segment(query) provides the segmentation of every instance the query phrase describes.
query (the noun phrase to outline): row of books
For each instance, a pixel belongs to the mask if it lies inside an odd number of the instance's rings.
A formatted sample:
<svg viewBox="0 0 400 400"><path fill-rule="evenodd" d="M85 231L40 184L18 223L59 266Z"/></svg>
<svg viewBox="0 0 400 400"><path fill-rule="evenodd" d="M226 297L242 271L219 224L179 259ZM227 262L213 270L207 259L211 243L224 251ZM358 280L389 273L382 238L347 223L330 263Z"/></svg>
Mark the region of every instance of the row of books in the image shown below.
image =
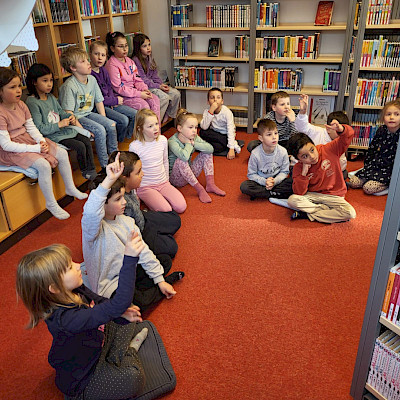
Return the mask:
<svg viewBox="0 0 400 400"><path fill-rule="evenodd" d="M77 44L73 43L57 43L57 47L58 55L60 58L64 52L69 48L72 47L78 47Z"/></svg>
<svg viewBox="0 0 400 400"><path fill-rule="evenodd" d="M379 117L379 113L376 112L376 110L372 111L368 110L354 110L353 117L352 126L354 130L354 134L352 142L353 145L364 146L368 147L371 141L380 125Z"/></svg>
<svg viewBox="0 0 400 400"><path fill-rule="evenodd" d="M279 6L279 2L266 2L262 0L257 0L257 7L256 22L258 27L274 27L278 26Z"/></svg>
<svg viewBox="0 0 400 400"><path fill-rule="evenodd" d="M138 2L138 0L112 0L111 5L113 14L118 13L131 12L135 12L139 11Z"/></svg>
<svg viewBox="0 0 400 400"><path fill-rule="evenodd" d="M174 66L174 76L175 86L182 87L202 87L206 88L217 87L223 89L231 88L232 90L235 86L235 83L237 71L237 67L221 67L199 66Z"/></svg>
<svg viewBox="0 0 400 400"><path fill-rule="evenodd" d="M206 6L206 26L212 28L227 28L246 27L246 28L250 26L250 5L239 4L237 5L227 5L210 5Z"/></svg>
<svg viewBox="0 0 400 400"><path fill-rule="evenodd" d="M387 102L394 100L399 96L400 80L394 78L391 80L365 79L358 79L357 84L356 95L354 104L357 106L383 106Z"/></svg>
<svg viewBox="0 0 400 400"><path fill-rule="evenodd" d="M381 316L387 319L400 327L400 312L400 297L398 296L400 291L400 264L397 264L390 269L389 275L382 307L381 312Z"/></svg>
<svg viewBox="0 0 400 400"><path fill-rule="evenodd" d="M104 13L104 5L103 0L79 0L80 11L82 15L87 16L103 15Z"/></svg>
<svg viewBox="0 0 400 400"><path fill-rule="evenodd" d="M50 3L50 8L52 20L54 22L63 22L70 21L70 18L68 6L68 1L66 0L51 0Z"/></svg>
<svg viewBox="0 0 400 400"><path fill-rule="evenodd" d="M318 32L307 37L301 35L293 36L267 36L260 38L256 38L256 58L260 58L275 59L279 58L302 59L308 59L306 58L314 59L318 58L320 34Z"/></svg>
<svg viewBox="0 0 400 400"><path fill-rule="evenodd" d="M264 90L284 90L301 91L302 87L303 79L303 69L301 68L294 69L286 68L281 69L277 68L265 68L261 65L259 69L255 69L254 80L254 88Z"/></svg>
<svg viewBox="0 0 400 400"><path fill-rule="evenodd" d="M247 35L236 35L235 38L235 43L234 48L235 50L234 55L235 53L235 58L248 58L249 56L250 41L250 37Z"/></svg>
<svg viewBox="0 0 400 400"><path fill-rule="evenodd" d="M171 21L172 27L187 27L192 26L193 5L191 4L184 4L180 5L171 5Z"/></svg>
<svg viewBox="0 0 400 400"><path fill-rule="evenodd" d="M360 66L363 67L395 67L395 68L400 66L400 41L393 41L380 35L379 38L373 39L368 39L363 41L361 60ZM399 38L397 34L393 37Z"/></svg>
<svg viewBox="0 0 400 400"><path fill-rule="evenodd" d="M100 40L100 36L98 35L96 36L85 36L84 41L85 39L85 48L87 53L89 54L90 45L97 40Z"/></svg>
<svg viewBox="0 0 400 400"><path fill-rule="evenodd" d="M37 0L35 4L31 14L33 23L43 23L48 22L46 13L45 9L44 0Z"/></svg>
<svg viewBox="0 0 400 400"><path fill-rule="evenodd" d="M35 63L37 63L36 52L17 52L9 54L11 61L11 68L17 72L21 77L22 86L26 86L26 75L30 67Z"/></svg>
<svg viewBox="0 0 400 400"><path fill-rule="evenodd" d="M190 35L183 35L181 36L176 36L172 38L173 50L173 56L176 57L184 57L188 56L192 54L192 36Z"/></svg>
<svg viewBox="0 0 400 400"><path fill-rule="evenodd" d="M340 79L341 75L341 71L336 69L330 69L326 68L324 71L323 78L323 85L322 90L325 92L330 92L334 91L335 92L339 90Z"/></svg>
<svg viewBox="0 0 400 400"><path fill-rule="evenodd" d="M371 361L367 382L370 385L386 399L391 400L400 399L400 336L399 336L390 330L385 330L375 341L374 349Z"/></svg>
<svg viewBox="0 0 400 400"><path fill-rule="evenodd" d="M369 0L369 4L367 14L367 19L366 21L367 25L382 25L389 24L391 15L392 7L392 0Z"/></svg>

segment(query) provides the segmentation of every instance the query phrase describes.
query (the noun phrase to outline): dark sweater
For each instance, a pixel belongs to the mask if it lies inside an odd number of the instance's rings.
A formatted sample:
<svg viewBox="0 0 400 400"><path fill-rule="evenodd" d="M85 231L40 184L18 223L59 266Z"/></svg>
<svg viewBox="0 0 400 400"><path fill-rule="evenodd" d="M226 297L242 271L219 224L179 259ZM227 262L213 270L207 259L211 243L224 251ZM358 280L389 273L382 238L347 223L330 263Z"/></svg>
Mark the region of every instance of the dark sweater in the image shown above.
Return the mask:
<svg viewBox="0 0 400 400"><path fill-rule="evenodd" d="M124 256L123 265L120 271L120 277L116 294L111 300L98 295L83 285L73 291L80 294L90 307L84 305L80 307L72 305L57 308L45 322L54 339L48 357L49 363L56 371L56 384L60 391L69 396L75 396L81 393L88 384L100 356L104 340L103 325L113 320L121 324L128 323L126 319L120 317L131 304L135 286L137 257Z"/></svg>
<svg viewBox="0 0 400 400"><path fill-rule="evenodd" d="M118 99L117 94L113 91L110 79L108 72L104 67L100 67L99 73L92 70L91 73L96 79L104 98L103 105L109 107L118 105Z"/></svg>

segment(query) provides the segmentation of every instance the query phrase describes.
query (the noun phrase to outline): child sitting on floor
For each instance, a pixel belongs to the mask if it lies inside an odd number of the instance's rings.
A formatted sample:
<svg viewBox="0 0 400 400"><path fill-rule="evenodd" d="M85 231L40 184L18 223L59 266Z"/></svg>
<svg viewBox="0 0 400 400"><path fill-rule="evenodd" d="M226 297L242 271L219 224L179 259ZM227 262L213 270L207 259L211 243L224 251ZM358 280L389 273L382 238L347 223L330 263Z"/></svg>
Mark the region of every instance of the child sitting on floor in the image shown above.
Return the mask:
<svg viewBox="0 0 400 400"><path fill-rule="evenodd" d="M272 120L276 123L279 136L279 144L287 149L287 142L291 135L297 132L295 126L295 120L296 116L294 112L291 108L290 101L290 97L288 93L283 91L278 91L271 96L271 106L272 110L267 113L264 118ZM259 140L254 140L249 142L247 149L250 152L261 143Z"/></svg>
<svg viewBox="0 0 400 400"><path fill-rule="evenodd" d="M157 211L168 212L174 210L179 213L183 213L187 207L186 202L181 192L172 185L169 180L168 143L166 137L160 134L160 128L157 116L152 110L142 109L137 114L135 121L133 140L129 146L129 151L136 153L141 158L144 177L141 185L137 190L138 197L152 210Z"/></svg>
<svg viewBox="0 0 400 400"><path fill-rule="evenodd" d="M66 194L81 199L87 198L87 194L79 191L75 186L72 175L71 167L67 151L58 146L52 141L43 137L33 122L29 109L21 100L22 91L20 75L12 69L0 67L0 164L7 166L18 166L24 169L31 167L38 171L38 182L46 202L46 208L58 219L67 219L71 215L58 205L53 192L52 175L52 169L57 166L65 184Z"/></svg>
<svg viewBox="0 0 400 400"><path fill-rule="evenodd" d="M133 218L123 215L126 202L124 198L125 189L123 181L119 179L125 166L119 162L119 153L113 163L107 165L105 178L90 195L84 207L82 219L82 232L83 254L89 282L92 290L101 295L111 298L118 285L119 273L122 263L123 251L129 232L134 230L141 236L139 228L135 224ZM133 301L143 311L151 305L166 297L170 300L176 293L171 284L183 277L183 272L176 272L164 278L171 266L164 263L165 269L146 244L139 258L139 265L137 269L136 288Z"/></svg>
<svg viewBox="0 0 400 400"><path fill-rule="evenodd" d="M92 68L91 73L96 79L104 98L103 104L104 102L106 116L116 122L118 141L123 142L125 138L131 138L132 134L135 117L137 111L133 108L123 104L123 97L117 95L113 90L108 72L104 66L107 60L107 44L103 41L98 40L92 43L91 42L89 53Z"/></svg>
<svg viewBox="0 0 400 400"><path fill-rule="evenodd" d="M198 122L195 114L191 113L184 109L180 109L177 114L176 123L177 132L168 140L169 156L170 182L177 187L183 187L188 183L195 188L201 202L208 203L212 201L208 193L214 193L220 196L226 196L225 192L215 185L214 178L213 147L202 139L197 134L197 128ZM201 185L197 179L203 169L206 177L206 189ZM196 149L199 153L193 161L191 159L192 154Z"/></svg>
<svg viewBox="0 0 400 400"><path fill-rule="evenodd" d="M240 145L235 139L236 131L233 114L231 110L223 104L223 92L218 88L212 88L208 91L207 100L210 107L203 112L203 117L200 123L200 135L204 140L212 145L214 150L214 155L226 155L227 159L230 160L235 158L235 153L240 153L241 149L245 142L240 141Z"/></svg>
<svg viewBox="0 0 400 400"><path fill-rule="evenodd" d="M377 130L368 149L364 162L364 168L357 172L350 179L349 186L352 188L362 188L366 194L372 194L381 192L387 189L390 183L394 161L398 144L400 131L400 102L397 98L397 100L386 103L381 113L381 121L385 124Z"/></svg>
<svg viewBox="0 0 400 400"><path fill-rule="evenodd" d="M252 151L250 157L248 165L248 179L241 184L240 189L242 193L249 195L251 200L258 198L268 198L272 196L276 198L287 198L293 193L292 188L292 179L288 178L289 170L289 158L286 149L278 144L278 133L275 121L267 119L261 119L257 125L258 138L262 143Z"/></svg>
<svg viewBox="0 0 400 400"><path fill-rule="evenodd" d="M300 106L300 110L295 120L295 127L297 131L307 134L312 140L315 145L322 144L326 144L338 137L336 130L329 128L323 128L309 123L307 114L308 104L308 95L302 94L299 99ZM333 122L349 125L349 120L346 114L342 111L334 111L327 116L327 125L329 125ZM346 179L348 175L346 168L347 168L347 160L346 155L344 152L340 158L340 162L343 173L344 179Z"/></svg>
<svg viewBox="0 0 400 400"><path fill-rule="evenodd" d="M144 329L134 337L135 321L142 321L138 307L131 305L135 285L136 265L139 255L145 246L139 235L130 233L123 250L123 259L118 288L114 297L110 300L97 295L83 285L80 265L72 261L70 250L65 245L55 244L26 254L18 264L16 287L19 296L28 310L30 317L29 329L37 326L40 320L44 320L53 338L48 357L49 364L56 370L55 382L58 388L65 395L65 399L100 399L110 398L119 399L134 398L142 392L145 382L143 367L137 353L142 342L146 339L148 328Z"/></svg>
<svg viewBox="0 0 400 400"><path fill-rule="evenodd" d="M294 194L289 197L288 202L289 207L296 209L290 218L295 219L302 218L327 223L347 221L356 217L356 213L354 209L344 198L347 191L340 164L340 157L347 149L352 139L354 132L350 126L334 122L330 125L326 125L327 129L333 129L340 135L329 144L315 146L311 139L305 133L297 133L288 140L288 153L298 159L298 163L293 166L293 190Z"/></svg>
<svg viewBox="0 0 400 400"><path fill-rule="evenodd" d="M120 151L120 162L124 164L124 169L120 178L125 182L125 193L124 195L126 202L124 214L134 219L142 234L143 239L155 255L166 254L173 258L178 250L178 246L173 236L179 229L181 225L181 217L174 211L167 212L151 211L142 211L140 208L140 201L135 191L140 187L143 176L142 163L138 155L135 153L127 151ZM109 162L114 162L117 151L111 154Z"/></svg>

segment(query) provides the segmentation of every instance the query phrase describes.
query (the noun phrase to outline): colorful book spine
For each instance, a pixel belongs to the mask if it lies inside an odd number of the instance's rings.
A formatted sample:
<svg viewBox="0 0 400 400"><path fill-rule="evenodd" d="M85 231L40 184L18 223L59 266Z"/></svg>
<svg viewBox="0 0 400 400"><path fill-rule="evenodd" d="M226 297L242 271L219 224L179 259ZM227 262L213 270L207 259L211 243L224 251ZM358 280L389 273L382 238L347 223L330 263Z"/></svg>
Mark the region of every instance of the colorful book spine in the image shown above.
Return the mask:
<svg viewBox="0 0 400 400"><path fill-rule="evenodd" d="M339 89L340 80L341 72L340 70L332 69L326 69L324 70L323 81L323 91L326 92L337 92Z"/></svg>
<svg viewBox="0 0 400 400"><path fill-rule="evenodd" d="M37 63L36 52L18 52L16 53L10 53L9 56L11 60L11 68L20 74L22 86L26 86L26 76L29 69L34 63Z"/></svg>
<svg viewBox="0 0 400 400"><path fill-rule="evenodd" d="M366 79L360 78L357 80L357 84L355 102L355 106L383 106L387 102L394 100L399 96L400 80L394 77L390 80L370 79Z"/></svg>
<svg viewBox="0 0 400 400"><path fill-rule="evenodd" d="M111 3L112 8L112 12L113 14L120 13L124 13L135 12L139 11L138 2L138 0L112 0Z"/></svg>
<svg viewBox="0 0 400 400"><path fill-rule="evenodd" d="M247 35L236 35L235 38L235 47L234 45L235 53L235 58L247 58L249 57L250 37Z"/></svg>
<svg viewBox="0 0 400 400"><path fill-rule="evenodd" d="M250 25L250 5L232 5L226 4L228 5L206 5L206 26L212 28L248 28Z"/></svg>
<svg viewBox="0 0 400 400"><path fill-rule="evenodd" d="M374 110L355 110L353 117L352 126L354 130L354 134L353 139L351 144L357 146L368 147L372 140L376 132L380 125L379 118L379 114Z"/></svg>
<svg viewBox="0 0 400 400"><path fill-rule="evenodd" d="M188 27L192 26L192 21L193 5L191 4L186 4L184 5L171 5L171 21L172 27Z"/></svg>
<svg viewBox="0 0 400 400"><path fill-rule="evenodd" d="M397 35L386 38L381 34L378 38L372 39L367 39L363 41L361 58L360 65L361 67L388 68L396 68L400 66L400 60L399 56L400 48L400 37ZM398 40L393 41L388 38L394 38Z"/></svg>
<svg viewBox="0 0 400 400"><path fill-rule="evenodd" d="M80 10L82 15L86 16L90 16L103 15L104 13L104 4L103 0L79 0Z"/></svg>
<svg viewBox="0 0 400 400"><path fill-rule="evenodd" d="M50 8L52 20L54 22L63 22L70 21L69 11L68 7L68 3L67 0L50 0Z"/></svg>
<svg viewBox="0 0 400 400"><path fill-rule="evenodd" d="M302 87L303 79L303 69L299 68L298 69L282 68L265 68L261 65L260 68L255 70L255 75L258 79L254 81L254 88L267 91L287 90L296 91L301 91Z"/></svg>
<svg viewBox="0 0 400 400"><path fill-rule="evenodd" d="M279 12L279 2L265 2L261 0L257 0L257 27L274 27L278 26Z"/></svg>
<svg viewBox="0 0 400 400"><path fill-rule="evenodd" d="M223 89L233 89L235 86L237 71L237 67L221 67L199 66L174 66L174 76L175 86L182 87L201 87L205 88L216 87Z"/></svg>
<svg viewBox="0 0 400 400"><path fill-rule="evenodd" d="M176 57L184 57L188 56L192 54L192 36L190 35L184 35L180 36L177 36L173 37L172 42L173 40L173 56Z"/></svg>
<svg viewBox="0 0 400 400"><path fill-rule="evenodd" d="M386 25L390 23L391 14L392 10L392 0L370 0L369 2L366 21L367 25Z"/></svg>
<svg viewBox="0 0 400 400"><path fill-rule="evenodd" d="M44 23L48 22L46 13L45 9L44 0L37 0L31 14L33 23Z"/></svg>

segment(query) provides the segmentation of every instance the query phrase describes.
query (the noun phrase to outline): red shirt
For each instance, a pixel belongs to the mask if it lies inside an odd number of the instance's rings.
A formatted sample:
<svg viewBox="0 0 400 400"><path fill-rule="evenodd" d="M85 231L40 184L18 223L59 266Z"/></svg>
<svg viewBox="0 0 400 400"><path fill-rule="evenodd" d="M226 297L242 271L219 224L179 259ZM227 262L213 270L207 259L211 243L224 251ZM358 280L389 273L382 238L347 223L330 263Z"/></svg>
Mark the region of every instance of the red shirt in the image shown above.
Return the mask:
<svg viewBox="0 0 400 400"><path fill-rule="evenodd" d="M318 162L311 166L306 176L302 175L303 164L299 161L293 168L293 193L299 195L303 195L307 192L316 192L331 195L341 196L344 197L347 191L340 164L340 157L347 149L351 142L354 133L353 128L347 125L343 125L345 129L339 136L331 142L324 145L316 145L319 156Z"/></svg>

